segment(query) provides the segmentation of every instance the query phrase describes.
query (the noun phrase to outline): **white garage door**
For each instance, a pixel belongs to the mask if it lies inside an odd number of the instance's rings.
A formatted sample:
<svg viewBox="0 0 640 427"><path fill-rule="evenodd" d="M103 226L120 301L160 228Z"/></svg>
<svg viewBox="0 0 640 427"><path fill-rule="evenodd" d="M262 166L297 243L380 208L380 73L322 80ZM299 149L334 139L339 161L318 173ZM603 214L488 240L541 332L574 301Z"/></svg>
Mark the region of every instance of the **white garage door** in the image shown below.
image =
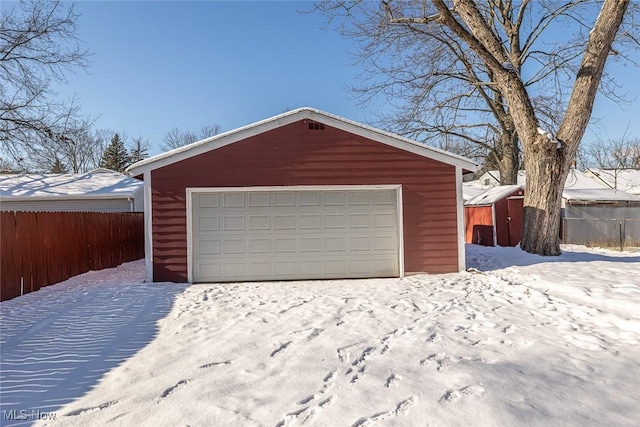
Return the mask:
<svg viewBox="0 0 640 427"><path fill-rule="evenodd" d="M399 277L398 193L396 189L372 189L342 190L204 191L191 193L191 256L192 282L200 282L383 277Z"/></svg>

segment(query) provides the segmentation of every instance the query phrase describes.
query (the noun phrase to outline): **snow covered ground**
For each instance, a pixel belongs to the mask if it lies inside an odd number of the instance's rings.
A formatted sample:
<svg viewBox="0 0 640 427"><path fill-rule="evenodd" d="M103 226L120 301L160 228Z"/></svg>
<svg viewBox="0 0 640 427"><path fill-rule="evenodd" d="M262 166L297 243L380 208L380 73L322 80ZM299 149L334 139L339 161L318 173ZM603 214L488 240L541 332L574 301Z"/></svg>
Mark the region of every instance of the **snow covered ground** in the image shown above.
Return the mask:
<svg viewBox="0 0 640 427"><path fill-rule="evenodd" d="M1 387L2 425L29 425L39 417L38 425L237 426L391 426L637 426L640 419L640 254L566 246L561 257L547 258L530 255L517 249L467 246L468 273L412 276L400 279L195 285L143 284L143 264L137 261L115 269L90 273L1 304Z"/></svg>

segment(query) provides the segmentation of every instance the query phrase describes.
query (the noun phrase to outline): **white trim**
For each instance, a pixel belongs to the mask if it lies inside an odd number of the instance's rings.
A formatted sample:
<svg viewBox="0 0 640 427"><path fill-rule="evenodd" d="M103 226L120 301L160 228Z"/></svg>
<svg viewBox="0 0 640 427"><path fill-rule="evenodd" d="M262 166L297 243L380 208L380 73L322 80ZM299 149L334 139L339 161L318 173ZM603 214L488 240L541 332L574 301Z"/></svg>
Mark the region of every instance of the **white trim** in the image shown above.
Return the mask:
<svg viewBox="0 0 640 427"><path fill-rule="evenodd" d="M402 185L307 185L285 186L263 186L241 187L186 187L186 216L187 244L187 279L188 283L193 283L193 234L192 230L193 224L192 216L193 212L193 195L201 193L229 192L290 191L340 191L359 190L364 191L387 190L395 190L397 203L398 231L398 257L399 263L398 267L399 277L401 278L405 276L404 254L404 241L403 237L404 231L402 212ZM146 182L146 175L151 172L145 172L145 184Z"/></svg>
<svg viewBox="0 0 640 427"><path fill-rule="evenodd" d="M134 176L144 172L154 170L225 146L301 120L310 119L344 131L428 158L472 171L477 170L477 165L469 159L417 142L413 140L378 129L315 109L309 108L300 108L236 129L195 142L186 146L177 148L143 160L127 168L127 173Z"/></svg>
<svg viewBox="0 0 640 427"><path fill-rule="evenodd" d="M466 269L465 237L465 229L466 225L465 223L464 206L462 173L462 169L459 165L455 167L456 181L456 201L457 223L458 254L458 271L465 271Z"/></svg>
<svg viewBox="0 0 640 427"><path fill-rule="evenodd" d="M192 218L193 208L193 198L194 194L199 193L203 193L207 191L195 191L191 188L186 188L186 193L185 197L186 203L186 215L187 247L187 283L193 283L193 252L192 248L193 240L193 222Z"/></svg>
<svg viewBox="0 0 640 427"><path fill-rule="evenodd" d="M186 188L187 194L197 192L197 193L218 192L240 192L251 191L255 192L266 191L316 191L320 190L327 191L369 190L392 190L400 188L402 186L397 184L369 185L366 184L362 185L303 185L281 186L258 186L236 187L190 187Z"/></svg>
<svg viewBox="0 0 640 427"><path fill-rule="evenodd" d="M404 251L404 234L403 211L402 186L398 184L396 191L397 205L398 231L398 248L399 266L399 270L400 278L404 278L405 274Z"/></svg>
<svg viewBox="0 0 640 427"><path fill-rule="evenodd" d="M144 217L145 239L145 259L146 281L149 282L153 282L153 247L152 240L153 242L152 227L152 201L151 178L151 172L149 171L144 172Z"/></svg>
<svg viewBox="0 0 640 427"><path fill-rule="evenodd" d="M496 218L495 207L495 203L491 204L492 212L492 218L493 238L493 247L497 246L497 235Z"/></svg>

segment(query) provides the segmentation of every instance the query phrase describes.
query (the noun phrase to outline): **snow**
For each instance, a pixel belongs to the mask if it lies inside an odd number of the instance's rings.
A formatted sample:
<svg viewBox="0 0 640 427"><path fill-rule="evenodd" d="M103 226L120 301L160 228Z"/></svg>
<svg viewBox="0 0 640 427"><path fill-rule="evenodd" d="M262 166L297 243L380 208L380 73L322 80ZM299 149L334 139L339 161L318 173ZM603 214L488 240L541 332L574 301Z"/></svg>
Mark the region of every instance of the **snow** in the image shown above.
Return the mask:
<svg viewBox="0 0 640 427"><path fill-rule="evenodd" d="M504 185L500 186L494 187L483 193L471 199L464 204L467 205L479 205L492 204L498 201L519 191L523 194L525 189L519 185Z"/></svg>
<svg viewBox="0 0 640 427"><path fill-rule="evenodd" d="M616 188L632 194L640 195L640 169L623 169L619 170L609 169L589 169L588 171L603 181L611 188Z"/></svg>
<svg viewBox="0 0 640 427"><path fill-rule="evenodd" d="M114 425L371 426L375 425L572 426L635 426L640 416L640 254L564 245L561 257L537 257L514 248L467 246L468 271L456 274L411 276L399 279L210 284L143 283L143 262L127 263L115 269L92 272L0 304L2 363L0 376L3 425L27 425L34 419L18 422L5 419L8 410L41 410L39 425L69 426Z"/></svg>
<svg viewBox="0 0 640 427"><path fill-rule="evenodd" d="M0 198L7 200L31 200L35 198L45 199L74 198L111 198L134 197L137 192L142 189L143 182L117 172L100 169L91 172L80 174L14 174L0 175Z"/></svg>
<svg viewBox="0 0 640 427"><path fill-rule="evenodd" d="M481 185L480 181L475 181L463 182L462 186L463 194L463 199L465 203L470 200L482 194L492 187Z"/></svg>
<svg viewBox="0 0 640 427"><path fill-rule="evenodd" d="M604 189L565 189L563 192L563 198L570 201L629 201L640 202L640 196L632 195L621 190L617 190L602 188Z"/></svg>

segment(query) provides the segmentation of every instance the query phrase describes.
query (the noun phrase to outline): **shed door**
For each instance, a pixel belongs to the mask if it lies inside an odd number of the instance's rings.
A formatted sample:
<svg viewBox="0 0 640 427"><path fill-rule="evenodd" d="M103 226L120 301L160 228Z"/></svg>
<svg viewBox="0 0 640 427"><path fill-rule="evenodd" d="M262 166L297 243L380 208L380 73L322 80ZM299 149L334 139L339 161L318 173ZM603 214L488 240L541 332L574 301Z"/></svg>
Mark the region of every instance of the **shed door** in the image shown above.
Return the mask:
<svg viewBox="0 0 640 427"><path fill-rule="evenodd" d="M192 282L320 279L339 278L399 277L399 242L398 195L395 189L322 190L235 191L196 192L192 194L191 249Z"/></svg>

